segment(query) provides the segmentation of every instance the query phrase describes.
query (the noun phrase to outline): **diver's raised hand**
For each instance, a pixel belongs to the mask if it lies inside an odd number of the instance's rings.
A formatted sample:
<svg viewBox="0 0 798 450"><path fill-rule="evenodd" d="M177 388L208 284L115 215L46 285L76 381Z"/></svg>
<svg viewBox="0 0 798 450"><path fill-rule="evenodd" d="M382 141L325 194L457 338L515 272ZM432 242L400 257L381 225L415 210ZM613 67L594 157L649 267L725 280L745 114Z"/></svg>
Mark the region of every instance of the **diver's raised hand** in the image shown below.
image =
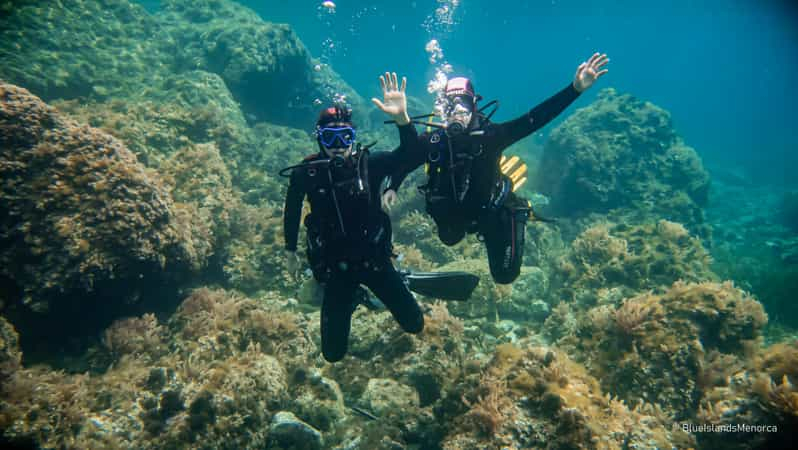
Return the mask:
<svg viewBox="0 0 798 450"><path fill-rule="evenodd" d="M591 87L597 79L608 72L608 70L602 68L610 61L606 54L600 54L597 52L590 57L588 61L581 63L577 68L573 83L574 88L580 93Z"/></svg>
<svg viewBox="0 0 798 450"><path fill-rule="evenodd" d="M387 189L383 194L382 199L381 197L382 202L382 206L384 211L389 212L395 204L397 202L398 196L395 190L391 189Z"/></svg>
<svg viewBox="0 0 798 450"><path fill-rule="evenodd" d="M383 102L376 98L372 98L372 102L381 110L392 117L396 121L398 125L405 125L411 122L407 112L407 105L405 92L406 88L406 77L401 78L403 79L400 87L396 73L389 73L387 72L379 77L380 83L383 93Z"/></svg>

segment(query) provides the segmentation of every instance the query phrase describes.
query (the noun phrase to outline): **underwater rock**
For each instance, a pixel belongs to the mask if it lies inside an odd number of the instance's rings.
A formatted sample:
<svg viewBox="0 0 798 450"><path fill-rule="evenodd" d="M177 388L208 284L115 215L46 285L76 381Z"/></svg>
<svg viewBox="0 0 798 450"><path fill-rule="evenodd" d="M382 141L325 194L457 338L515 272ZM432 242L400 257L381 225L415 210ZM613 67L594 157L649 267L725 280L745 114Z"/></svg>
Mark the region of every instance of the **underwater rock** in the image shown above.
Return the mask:
<svg viewBox="0 0 798 450"><path fill-rule="evenodd" d="M486 323L481 328L484 334L485 343L491 348L502 343L516 343L523 338L527 337L530 330L525 322L519 322L512 320L505 319L494 323Z"/></svg>
<svg viewBox="0 0 798 450"><path fill-rule="evenodd" d="M556 349L521 344L503 344L497 347L490 362L478 378L468 380L469 386L462 396L463 411L450 419L454 426L450 427L440 447L449 450L496 448L543 448L550 449L573 448L674 448L678 438L687 437L685 444L689 442L689 436L681 436L680 430L671 430L671 423L651 407L630 409L621 401L603 393L598 382L586 369Z"/></svg>
<svg viewBox="0 0 798 450"><path fill-rule="evenodd" d="M301 421L291 412L281 411L275 414L269 428L269 433L270 439L274 440L277 444L286 448L293 448L305 450L319 450L323 448L323 438L320 432L306 423Z"/></svg>
<svg viewBox="0 0 798 450"><path fill-rule="evenodd" d="M526 313L530 316L530 320L538 322L543 322L550 314L551 309L548 303L543 300L535 299L532 303L527 306Z"/></svg>
<svg viewBox="0 0 798 450"><path fill-rule="evenodd" d="M213 143L206 144L187 145L173 154L161 166L159 172L170 187L171 194L176 203L176 214L194 236L201 236L203 239L196 239L197 245L190 250L202 261L207 261L211 255L221 253L223 246L230 242L235 209L239 206L239 197L232 187L230 174L220 154L218 147Z"/></svg>
<svg viewBox="0 0 798 450"><path fill-rule="evenodd" d="M798 424L798 377L798 340L774 345L757 353L747 365L723 363L708 367L711 377L703 377L710 381L696 416L703 423L724 427L750 427L746 431L703 433L697 434L698 441L702 448L721 448L735 450L758 448L795 448L795 428Z"/></svg>
<svg viewBox="0 0 798 450"><path fill-rule="evenodd" d="M261 236L248 219L254 215L241 203L244 198L233 185L244 183L241 167L250 167L253 134L248 128L238 107L221 79L216 75L198 70L179 75L169 76L162 87L143 90L134 97L96 103L58 102L58 108L99 127L126 142L145 164L159 172L176 202L175 209L177 218L196 238L190 252L203 264L195 268L218 272L226 262L230 266L249 264L257 267L247 274L257 274L255 278L265 281L269 272L279 272L279 265L273 268L261 267L254 254L251 258L241 258L241 241L258 240ZM246 284L257 284L256 280L237 281L234 286L244 288ZM212 254L217 256L208 267L204 264ZM257 181L267 178L261 168ZM236 275L244 279L244 274L230 274L231 281Z"/></svg>
<svg viewBox="0 0 798 450"><path fill-rule="evenodd" d="M412 272L432 272L438 269L436 265L426 259L419 249L418 249L413 245L407 245L394 243L394 251L397 255L397 257L394 264L397 270L408 270Z"/></svg>
<svg viewBox="0 0 798 450"><path fill-rule="evenodd" d="M247 159L240 164L241 179L240 188L244 193L244 198L247 203L256 204L260 201L269 201L283 204L287 188L287 178L279 176L280 170L290 166L302 163L305 157L318 153L318 145L315 140L306 130L312 123L308 122L301 128L293 128L261 122L251 128L254 136L253 147L254 151L250 152Z"/></svg>
<svg viewBox="0 0 798 450"><path fill-rule="evenodd" d="M103 333L102 344L104 348L110 355L112 360L116 361L124 355L133 355L143 359L151 356L155 358L162 356L166 353L166 345L163 339L165 332L164 327L160 325L154 314L145 314L140 317L130 317L118 320L111 324ZM157 374L152 382L157 385Z"/></svg>
<svg viewBox="0 0 798 450"><path fill-rule="evenodd" d="M145 89L133 96L119 100L115 110L129 111L133 124L141 131L131 130L130 137L141 140L143 133L146 143L161 155L169 155L191 143L199 144L211 142L216 144L230 171L235 173L236 164L252 156L253 150L253 137L238 103L222 78L217 74L199 70L190 70L165 76L162 84ZM121 128L118 121L110 127L114 129Z"/></svg>
<svg viewBox="0 0 798 450"><path fill-rule="evenodd" d="M223 277L229 287L237 289L250 295L266 290L288 290L292 281L284 266L285 261L282 255L282 227L281 212L276 205L269 203L251 205L243 202L241 193L232 182L232 177L216 144L215 143L188 145L175 153L162 166L161 171L166 182L172 186L172 195L176 201L176 209L181 219L188 224L194 235L203 236L206 246L194 249L197 253L214 256L208 269L214 275Z"/></svg>
<svg viewBox="0 0 798 450"><path fill-rule="evenodd" d="M244 348L251 343L259 345L265 353L280 355L280 360L286 367L301 366L317 351L309 337L301 330L308 325L304 318L275 306L275 299L268 295L256 302L242 296L229 294L224 291L201 288L193 291L181 304L172 320L180 324L179 332L182 340L172 346L179 347L188 343L186 351L201 354L210 359L219 359L239 348ZM198 340L200 336L210 336L207 340Z"/></svg>
<svg viewBox="0 0 798 450"><path fill-rule="evenodd" d="M154 96L163 100L119 101L81 105L74 102L59 102L59 108L99 126L116 136L131 142L139 155L161 174L176 202L175 208L177 217L197 238L191 251L203 262L213 255L204 270L212 277L223 277L231 286L252 295L261 290L284 289L290 284L283 266L281 247L282 221L276 203L281 202L286 188L277 175L278 170L288 163L279 157L281 152L299 141L309 140L305 132L263 124L251 131L242 120L235 120L240 114L235 104L230 110L231 97L224 84L216 75L195 71L183 77L174 76L174 89ZM149 98L151 94L143 93L143 99Z"/></svg>
<svg viewBox="0 0 798 450"><path fill-rule="evenodd" d="M563 338L572 336L576 334L578 325L577 321L577 317L570 303L566 302L560 302L552 307L549 315L544 322L542 331L544 336L552 343L556 342Z"/></svg>
<svg viewBox="0 0 798 450"><path fill-rule="evenodd" d="M563 233L560 226L554 226L550 224L542 223L533 223L526 226L526 231L524 253L524 265L531 266L540 267L549 275L550 268L556 265L557 260L567 249L567 245L563 237Z"/></svg>
<svg viewBox="0 0 798 450"><path fill-rule="evenodd" d="M713 359L721 358L725 361L743 360L760 342L762 329L767 324L767 317L760 303L730 283L687 283L677 282L663 294L646 293L627 299L617 307L608 304L595 307L579 317L578 334L560 340L559 345L569 349L586 360L606 391L632 405L646 402L657 404L664 413L680 420L688 419L696 411L705 387L702 382Z"/></svg>
<svg viewBox="0 0 798 450"><path fill-rule="evenodd" d="M5 377L0 385L0 438L9 443L30 442L41 448L183 448L204 445L210 448L265 448L272 415L289 403L289 380L284 365L307 366L310 358L319 353L313 347L305 348L293 338L289 323L299 318L256 301L220 291L199 289L186 299L166 324L159 324L153 317L119 321L108 330L110 347L98 352L113 351L113 362L94 372L82 374L69 374L42 365L1 373ZM135 332L144 328L156 331L158 337L136 336ZM171 344L146 346L147 339ZM129 343L119 342L125 335L139 340ZM302 352L300 364L294 351ZM2 326L0 336L6 337Z"/></svg>
<svg viewBox="0 0 798 450"><path fill-rule="evenodd" d="M307 369L299 368L294 376L295 380L302 372L302 383L297 386L293 398L291 411L312 427L326 433L337 429L346 417L346 413L343 394L337 382L321 375L317 370L311 370L309 374Z"/></svg>
<svg viewBox="0 0 798 450"><path fill-rule="evenodd" d="M21 367L22 354L19 348L19 337L12 324L4 318L0 316L0 384L5 383L8 377Z"/></svg>
<svg viewBox="0 0 798 450"><path fill-rule="evenodd" d="M358 306L353 315L351 322L352 326L349 343L349 355L366 360L373 358L381 352L387 351L393 354L399 354L410 351L414 348L414 341L397 337L401 330L396 322L390 323L393 319L387 310L377 311L372 311L362 306ZM396 337L398 345L394 345L386 349L386 344Z"/></svg>
<svg viewBox="0 0 798 450"><path fill-rule="evenodd" d="M25 87L48 101L56 99L90 98L95 100L133 96L137 91L162 84L174 73L200 70L217 74L222 78L246 114L253 114L257 120L304 127L307 119L317 113L316 98L328 103L343 97L354 109L359 125L368 126L368 104L326 64L318 72L313 68L318 64L288 25L265 22L251 10L232 1L165 1L156 14L150 15L138 4L125 0L105 0L98 2L68 0L43 4L16 5L0 17L0 78Z"/></svg>
<svg viewBox="0 0 798 450"><path fill-rule="evenodd" d="M545 273L538 267L522 266L519 276L513 283L510 298L499 302L497 308L501 318L509 318L515 320L531 320L542 322L548 316L550 308L544 300L548 290L548 279Z"/></svg>
<svg viewBox="0 0 798 450"><path fill-rule="evenodd" d="M157 175L146 170L120 141L92 127L80 124L64 116L24 89L8 84L0 84L0 174L4 182L0 200L0 238L7 242L0 254L1 275L18 287L25 308L42 312L59 306L58 301L65 293L80 292L85 295L71 299L71 311L91 300L84 293L105 293L108 304L95 306L102 310L120 308L125 302L135 303L139 290L155 286L172 276L202 265L206 255L192 250L204 243L179 218L179 214L166 186Z"/></svg>
<svg viewBox="0 0 798 450"><path fill-rule="evenodd" d="M388 312L356 311L353 319L350 340L350 353L352 357L346 359L346 364L330 366L326 376L347 381L345 389L354 391L358 397L365 391L368 381L373 378L390 379L414 388L418 394L421 407L429 406L439 400L444 386L450 382L451 374L457 372L465 362L470 342L464 338L464 326L462 320L450 314L444 302L430 303L425 316L424 332L417 336L404 333ZM373 363L381 360L380 364Z"/></svg>
<svg viewBox="0 0 798 450"><path fill-rule="evenodd" d="M152 168L160 168L163 161L187 145L214 142L224 157L230 169L234 169L236 162L251 157L253 137L237 103L221 78L215 74L198 70L176 74L166 73L162 83L141 88L130 94L102 101L91 99L60 100L53 103L59 110L69 113L79 121L88 123L124 141L128 148L135 153L141 162Z"/></svg>
<svg viewBox="0 0 798 450"><path fill-rule="evenodd" d="M32 2L25 4L17 3L7 12L0 14L0 78L26 88L46 101L57 99L86 98L101 99L128 95L141 86L156 84L172 69L169 59L174 57L175 43L139 4L126 0L105 0L99 1L65 0L56 2Z"/></svg>
<svg viewBox="0 0 798 450"><path fill-rule="evenodd" d="M362 439L359 435L345 442L340 446L334 448L334 450L361 450L361 443Z"/></svg>
<svg viewBox="0 0 798 450"><path fill-rule="evenodd" d="M319 108L314 102L317 98L328 104L337 96L343 97L355 112L355 120L360 126L367 127L369 123L365 101L327 65L320 65L320 70L313 70L318 63L312 59L306 47L288 25L266 22L250 9L232 1L206 0L171 0L163 4L157 18L178 43L177 65L179 70L198 69L220 74L245 113L255 116L256 121L263 121L300 128L308 126L307 118L315 116Z"/></svg>
<svg viewBox="0 0 798 450"><path fill-rule="evenodd" d="M691 226L703 223L703 209L708 201L709 177L694 149L685 145L674 129L668 112L648 102L641 101L628 94L619 94L613 89L604 89L590 106L578 110L553 131L544 148L536 189L551 198L550 209L555 215L577 217L593 212L605 213L615 209L632 211L683 223Z"/></svg>
<svg viewBox="0 0 798 450"><path fill-rule="evenodd" d="M545 297L549 286L548 280L545 273L539 267L523 266L518 279L513 284L513 296L523 292L528 298L541 298Z"/></svg>
<svg viewBox="0 0 798 450"><path fill-rule="evenodd" d="M601 301L612 301L652 289L662 291L678 280L691 281L709 281L717 278L710 268L711 258L699 239L692 236L681 224L660 220L659 222L632 226L606 223L594 225L581 233L571 244L567 253L561 257L552 274L551 302L570 301L582 306L591 306ZM621 293L613 293L613 289L619 289Z"/></svg>
<svg viewBox="0 0 798 450"><path fill-rule="evenodd" d="M360 399L361 403L366 406L367 410L379 417L393 410L405 410L419 406L419 399L418 394L415 390L392 379L373 378L368 381L365 391Z"/></svg>
<svg viewBox="0 0 798 450"><path fill-rule="evenodd" d="M276 202L280 193L276 175L277 167L259 165L260 155L271 145L261 145L245 121L237 103L223 81L217 74L194 70L179 74L169 74L162 84L143 88L128 96L104 101L68 100L55 102L54 106L83 122L88 123L124 141L143 164L182 182L192 175L179 171L202 170L211 178L196 177L194 184L222 184L221 189L228 189L231 184L249 195L240 198L250 204L258 204L263 198L250 193L254 186L274 191L271 198ZM216 147L215 155L209 154L213 163L204 168L202 159L192 160L200 147L202 152L209 153L210 146Z"/></svg>

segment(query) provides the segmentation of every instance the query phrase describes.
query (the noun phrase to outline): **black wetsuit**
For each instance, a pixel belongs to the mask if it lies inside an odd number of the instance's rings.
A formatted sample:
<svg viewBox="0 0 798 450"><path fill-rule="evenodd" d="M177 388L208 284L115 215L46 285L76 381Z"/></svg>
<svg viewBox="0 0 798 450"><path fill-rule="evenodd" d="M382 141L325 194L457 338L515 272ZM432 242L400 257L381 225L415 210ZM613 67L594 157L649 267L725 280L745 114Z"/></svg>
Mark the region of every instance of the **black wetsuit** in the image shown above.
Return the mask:
<svg viewBox="0 0 798 450"><path fill-rule="evenodd" d="M316 279L325 284L321 319L322 351L325 359L332 362L340 360L346 353L352 313L357 305L355 297L360 284L366 285L389 310L400 325L406 332L417 333L423 329L423 315L419 306L390 260L392 251L390 218L382 211L380 204L380 186L384 178L395 168L397 151L368 153L332 164L324 155L314 155L305 159L305 163L292 171L285 204L284 233L287 251L296 251L302 205L306 194L312 210L305 220L308 242L308 259Z"/></svg>
<svg viewBox="0 0 798 450"><path fill-rule="evenodd" d="M492 276L497 283L510 283L517 278L522 263L525 225L528 217L528 203L511 192L502 192L505 181L500 172L499 161L503 150L546 125L572 103L580 95L570 82L567 87L516 119L501 123L483 123L463 135L450 137L441 129L418 135L414 125L399 126L401 147L407 149L401 164L391 176L391 188L396 190L407 175L425 162L429 164L427 182L422 188L425 194L427 212L432 216L438 228L439 239L449 246L461 241L466 233L477 232L484 237Z"/></svg>

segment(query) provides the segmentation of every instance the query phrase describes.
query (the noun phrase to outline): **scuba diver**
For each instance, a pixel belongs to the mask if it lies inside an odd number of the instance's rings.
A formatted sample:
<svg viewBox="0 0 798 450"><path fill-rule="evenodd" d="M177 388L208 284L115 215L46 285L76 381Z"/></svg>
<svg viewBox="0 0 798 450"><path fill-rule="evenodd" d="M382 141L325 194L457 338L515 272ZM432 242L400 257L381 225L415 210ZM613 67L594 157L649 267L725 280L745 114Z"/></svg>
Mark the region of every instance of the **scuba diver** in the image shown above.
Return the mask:
<svg viewBox="0 0 798 450"><path fill-rule="evenodd" d="M525 165L517 166L518 157L505 160L501 152L511 145L546 125L564 110L584 91L593 85L596 80L607 72L603 67L610 61L605 54L596 53L578 66L573 80L565 88L516 119L501 123L491 123L490 118L497 109L497 102L493 101L480 108L477 104L481 97L477 95L470 80L460 77L448 80L443 95L436 104L436 109L443 120L442 124L414 121L434 114L408 118L405 97L406 79L399 88L396 76L387 73L380 78L386 98L396 98L387 105L374 98L372 103L394 119L385 123L397 123L400 135L401 164L391 175L389 189L385 192L383 202L388 207L396 201L396 193L405 177L423 163L427 165L427 184L418 188L425 196L426 209L436 223L440 240L450 246L460 242L467 233L477 233L486 246L491 274L496 283L505 284L513 282L519 274L523 256L525 226L531 215L535 220L546 220L535 216L529 203L512 192L524 181ZM426 125L434 129L419 135L413 124ZM492 105L496 105L488 115L483 112Z"/></svg>
<svg viewBox="0 0 798 450"><path fill-rule="evenodd" d="M298 267L297 242L304 197L308 197L311 210L304 221L307 231L307 255L315 280L324 285L321 318L322 354L327 361L336 362L346 354L352 313L366 294L360 284L367 286L392 314L404 331L411 333L421 333L424 324L423 313L401 274L395 270L391 260L392 251L390 219L380 206L380 188L383 181L396 165L397 151L369 153L369 148L356 142L356 131L351 119L351 111L338 105L321 111L315 128L319 152L305 158L302 163L282 170L281 175L290 174L284 213L284 234L289 270L293 272Z"/></svg>

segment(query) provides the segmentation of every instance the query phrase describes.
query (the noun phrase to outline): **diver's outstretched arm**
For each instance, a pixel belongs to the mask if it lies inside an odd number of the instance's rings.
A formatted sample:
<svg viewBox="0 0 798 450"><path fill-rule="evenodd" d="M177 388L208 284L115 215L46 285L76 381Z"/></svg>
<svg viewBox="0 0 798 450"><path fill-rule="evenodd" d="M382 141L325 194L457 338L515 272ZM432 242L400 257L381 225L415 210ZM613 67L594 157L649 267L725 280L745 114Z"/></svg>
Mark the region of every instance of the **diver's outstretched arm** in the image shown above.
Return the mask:
<svg viewBox="0 0 798 450"><path fill-rule="evenodd" d="M580 64L577 69L573 81L556 94L534 107L529 112L518 118L497 125L497 138L499 142L498 149L503 150L519 140L542 128L561 113L583 92L594 84L597 79L607 73L607 69L602 68L610 61L606 54L594 53L587 61Z"/></svg>

